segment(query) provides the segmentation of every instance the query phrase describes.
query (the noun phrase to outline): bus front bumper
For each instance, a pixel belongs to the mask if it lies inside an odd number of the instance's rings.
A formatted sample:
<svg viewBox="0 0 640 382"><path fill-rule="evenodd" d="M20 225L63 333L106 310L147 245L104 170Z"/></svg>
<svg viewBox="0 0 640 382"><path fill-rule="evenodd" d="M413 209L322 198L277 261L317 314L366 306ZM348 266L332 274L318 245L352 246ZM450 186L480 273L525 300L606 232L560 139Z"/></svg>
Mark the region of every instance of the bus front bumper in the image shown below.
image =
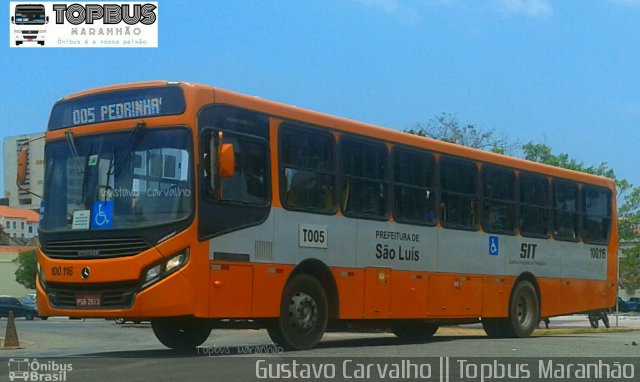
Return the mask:
<svg viewBox="0 0 640 382"><path fill-rule="evenodd" d="M42 281L42 273L37 277L36 286L39 317L66 316L76 318L115 318L119 317L134 318L145 318L194 315L195 298L196 292L186 276L188 265L153 284L143 289L139 280L128 282L72 283L53 283L48 280Z"/></svg>

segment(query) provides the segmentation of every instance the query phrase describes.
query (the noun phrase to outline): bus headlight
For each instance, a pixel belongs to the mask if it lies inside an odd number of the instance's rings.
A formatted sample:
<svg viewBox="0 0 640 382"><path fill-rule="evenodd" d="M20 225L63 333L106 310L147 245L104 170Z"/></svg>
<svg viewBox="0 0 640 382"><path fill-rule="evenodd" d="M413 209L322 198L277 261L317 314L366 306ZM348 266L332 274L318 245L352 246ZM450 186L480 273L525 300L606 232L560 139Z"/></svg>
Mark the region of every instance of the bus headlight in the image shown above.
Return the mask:
<svg viewBox="0 0 640 382"><path fill-rule="evenodd" d="M143 283L142 288L145 288L153 284L172 273L176 271L180 268L187 262L189 254L189 248L185 248L168 258L146 269L143 273Z"/></svg>

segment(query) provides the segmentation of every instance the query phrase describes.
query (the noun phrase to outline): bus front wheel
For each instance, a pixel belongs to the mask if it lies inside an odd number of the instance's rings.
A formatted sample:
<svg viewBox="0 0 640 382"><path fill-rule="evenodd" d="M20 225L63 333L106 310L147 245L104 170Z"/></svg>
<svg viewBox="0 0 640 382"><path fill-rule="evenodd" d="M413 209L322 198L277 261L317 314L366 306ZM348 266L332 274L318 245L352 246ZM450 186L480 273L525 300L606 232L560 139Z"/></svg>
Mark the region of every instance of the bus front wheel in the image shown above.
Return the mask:
<svg viewBox="0 0 640 382"><path fill-rule="evenodd" d="M539 321L540 314L539 309L539 301L535 287L531 282L524 280L517 283L512 292L509 307L509 317L505 318L483 318L482 321L483 328L488 336L494 338L525 338L530 336L537 325Z"/></svg>
<svg viewBox="0 0 640 382"><path fill-rule="evenodd" d="M182 317L178 318L164 318L152 320L151 325L154 333L156 337L161 343L167 347L175 350L184 351L192 350L206 341L211 332L211 327L206 320L190 317Z"/></svg>
<svg viewBox="0 0 640 382"><path fill-rule="evenodd" d="M282 299L279 319L267 328L269 335L274 342L287 349L298 350L310 349L316 346L322 338L328 322L328 302L325 290L316 278L307 274L299 274L292 278L285 287Z"/></svg>

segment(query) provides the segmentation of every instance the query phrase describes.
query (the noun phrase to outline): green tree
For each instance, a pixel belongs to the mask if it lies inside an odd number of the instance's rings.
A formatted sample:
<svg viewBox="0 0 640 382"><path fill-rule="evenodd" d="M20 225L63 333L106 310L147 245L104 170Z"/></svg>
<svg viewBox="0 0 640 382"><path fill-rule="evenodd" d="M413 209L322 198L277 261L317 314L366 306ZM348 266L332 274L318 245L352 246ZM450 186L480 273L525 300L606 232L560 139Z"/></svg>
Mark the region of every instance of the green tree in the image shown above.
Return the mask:
<svg viewBox="0 0 640 382"><path fill-rule="evenodd" d="M35 283L37 272L37 256L35 250L29 250L25 251L21 251L18 255L13 261L19 263L18 268L15 273L16 277L16 281L21 284L25 287L29 289L35 289L36 286Z"/></svg>
<svg viewBox="0 0 640 382"><path fill-rule="evenodd" d="M640 287L640 245L636 244L636 245L623 249L624 256L620 258L620 281L623 287L631 293Z"/></svg>
<svg viewBox="0 0 640 382"><path fill-rule="evenodd" d="M0 226L0 245L8 245L9 243L9 237L4 230L4 228L1 224Z"/></svg>
<svg viewBox="0 0 640 382"><path fill-rule="evenodd" d="M518 147L518 143L510 143L505 134L499 133L494 129L485 130L477 127L471 124L462 124L457 120L455 116L447 113L443 113L431 120L425 125L418 123L415 127L403 130L408 133L431 138L447 142L503 154L511 152Z"/></svg>

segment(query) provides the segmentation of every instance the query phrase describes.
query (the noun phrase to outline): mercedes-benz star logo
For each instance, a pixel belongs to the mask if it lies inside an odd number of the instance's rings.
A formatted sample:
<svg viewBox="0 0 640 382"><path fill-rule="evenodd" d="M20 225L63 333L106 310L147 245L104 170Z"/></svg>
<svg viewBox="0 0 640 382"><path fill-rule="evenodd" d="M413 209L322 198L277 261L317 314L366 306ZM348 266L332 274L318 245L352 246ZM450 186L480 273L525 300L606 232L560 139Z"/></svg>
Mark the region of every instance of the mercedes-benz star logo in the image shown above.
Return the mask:
<svg viewBox="0 0 640 382"><path fill-rule="evenodd" d="M83 279L87 279L90 275L90 271L89 267L84 267L81 272L81 276Z"/></svg>

